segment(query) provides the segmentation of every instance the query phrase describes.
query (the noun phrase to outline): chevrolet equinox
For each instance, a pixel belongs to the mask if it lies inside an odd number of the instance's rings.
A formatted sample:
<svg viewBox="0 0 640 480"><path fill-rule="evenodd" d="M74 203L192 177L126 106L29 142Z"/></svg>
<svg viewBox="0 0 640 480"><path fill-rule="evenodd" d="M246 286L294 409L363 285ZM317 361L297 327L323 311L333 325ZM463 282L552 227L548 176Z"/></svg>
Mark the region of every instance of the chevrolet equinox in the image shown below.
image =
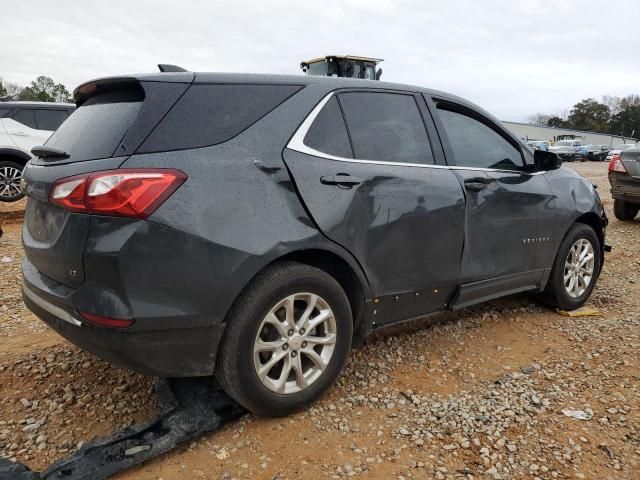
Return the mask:
<svg viewBox="0 0 640 480"><path fill-rule="evenodd" d="M99 79L80 85L73 94L78 108L44 145L33 149L34 156L25 169L27 204L24 225L23 297L28 307L49 326L75 344L111 362L148 374L163 376L214 376L232 398L259 415L285 415L310 403L330 387L343 369L352 342L360 343L375 328L447 309L456 309L517 292L536 291L552 306L572 310L583 305L591 293L603 264L606 217L595 186L565 167L554 153L530 150L488 113L457 96L418 87L365 80L316 77L174 72Z"/></svg>

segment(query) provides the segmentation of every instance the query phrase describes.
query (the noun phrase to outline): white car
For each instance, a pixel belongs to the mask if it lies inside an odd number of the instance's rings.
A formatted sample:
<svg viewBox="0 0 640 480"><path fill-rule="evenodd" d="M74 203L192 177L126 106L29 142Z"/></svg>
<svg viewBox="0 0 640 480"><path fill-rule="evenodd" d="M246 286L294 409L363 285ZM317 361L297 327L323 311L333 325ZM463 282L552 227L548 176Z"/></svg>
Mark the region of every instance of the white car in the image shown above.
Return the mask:
<svg viewBox="0 0 640 480"><path fill-rule="evenodd" d="M0 102L0 201L11 202L22 198L24 194L20 184L23 168L32 157L31 148L44 144L52 133L58 128L75 109L75 105L63 103L37 102Z"/></svg>
<svg viewBox="0 0 640 480"><path fill-rule="evenodd" d="M622 151L637 146L636 144L622 144L620 145L614 146L613 149L608 152L606 157L606 161L611 161L613 156L615 155L619 155Z"/></svg>
<svg viewBox="0 0 640 480"><path fill-rule="evenodd" d="M580 153L580 149L582 148L582 144L581 140L559 140L554 145L549 148L549 151L557 154L563 161L568 162L572 162L577 159L582 159L582 155Z"/></svg>

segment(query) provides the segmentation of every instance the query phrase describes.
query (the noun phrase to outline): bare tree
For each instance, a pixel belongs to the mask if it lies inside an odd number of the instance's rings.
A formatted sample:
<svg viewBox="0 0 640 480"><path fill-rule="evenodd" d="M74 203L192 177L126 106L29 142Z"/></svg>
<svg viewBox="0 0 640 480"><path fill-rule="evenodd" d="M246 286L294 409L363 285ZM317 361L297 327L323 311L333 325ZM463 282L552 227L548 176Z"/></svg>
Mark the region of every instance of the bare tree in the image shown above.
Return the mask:
<svg viewBox="0 0 640 480"><path fill-rule="evenodd" d="M6 101L13 100L17 99L22 89L17 85L10 82L4 82L0 77L0 100Z"/></svg>
<svg viewBox="0 0 640 480"><path fill-rule="evenodd" d="M535 113L537 114L532 115L527 118L529 124L537 126L547 126L548 122L551 117L551 115L544 114L540 113Z"/></svg>
<svg viewBox="0 0 640 480"><path fill-rule="evenodd" d="M622 110L621 103L621 98L617 96L603 95L601 103L609 107L612 116L618 113Z"/></svg>

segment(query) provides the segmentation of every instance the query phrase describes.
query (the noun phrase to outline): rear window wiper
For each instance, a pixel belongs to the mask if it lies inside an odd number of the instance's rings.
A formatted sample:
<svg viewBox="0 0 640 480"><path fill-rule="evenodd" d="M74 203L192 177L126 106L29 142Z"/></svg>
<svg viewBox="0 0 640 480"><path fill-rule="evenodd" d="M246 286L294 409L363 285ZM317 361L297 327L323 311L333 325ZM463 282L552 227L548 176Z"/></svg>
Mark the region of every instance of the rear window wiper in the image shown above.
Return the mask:
<svg viewBox="0 0 640 480"><path fill-rule="evenodd" d="M36 146L31 149L31 153L37 157L42 158L68 158L69 154L62 150L54 147L46 146Z"/></svg>

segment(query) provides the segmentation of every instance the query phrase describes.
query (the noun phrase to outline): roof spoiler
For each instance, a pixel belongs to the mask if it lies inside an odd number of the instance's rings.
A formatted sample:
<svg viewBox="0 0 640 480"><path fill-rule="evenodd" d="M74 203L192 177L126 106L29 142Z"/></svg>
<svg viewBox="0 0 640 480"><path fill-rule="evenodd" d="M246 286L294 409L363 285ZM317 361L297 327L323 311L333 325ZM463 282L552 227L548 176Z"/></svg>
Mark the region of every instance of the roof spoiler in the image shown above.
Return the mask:
<svg viewBox="0 0 640 480"><path fill-rule="evenodd" d="M106 78L98 79L87 82L79 86L74 90L73 95L77 107L78 107L87 100L98 93L127 88L140 88L140 83L135 77L108 77Z"/></svg>
<svg viewBox="0 0 640 480"><path fill-rule="evenodd" d="M182 67L176 65L168 64L158 64L158 69L159 67L160 72L164 73L167 72L188 72L188 70L187 70Z"/></svg>

